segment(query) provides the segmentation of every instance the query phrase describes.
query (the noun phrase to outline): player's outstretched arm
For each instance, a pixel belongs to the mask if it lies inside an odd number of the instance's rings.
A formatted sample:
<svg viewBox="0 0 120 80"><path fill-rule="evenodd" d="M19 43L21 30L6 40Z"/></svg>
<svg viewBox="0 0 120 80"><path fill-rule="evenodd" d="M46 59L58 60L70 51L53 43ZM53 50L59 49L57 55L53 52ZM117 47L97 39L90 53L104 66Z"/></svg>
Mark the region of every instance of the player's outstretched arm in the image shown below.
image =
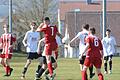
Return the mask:
<svg viewBox="0 0 120 80"><path fill-rule="evenodd" d="M63 39L63 35L58 32L57 31L57 35L62 39Z"/></svg>
<svg viewBox="0 0 120 80"><path fill-rule="evenodd" d="M79 36L75 36L70 42L71 43L77 39L78 37Z"/></svg>

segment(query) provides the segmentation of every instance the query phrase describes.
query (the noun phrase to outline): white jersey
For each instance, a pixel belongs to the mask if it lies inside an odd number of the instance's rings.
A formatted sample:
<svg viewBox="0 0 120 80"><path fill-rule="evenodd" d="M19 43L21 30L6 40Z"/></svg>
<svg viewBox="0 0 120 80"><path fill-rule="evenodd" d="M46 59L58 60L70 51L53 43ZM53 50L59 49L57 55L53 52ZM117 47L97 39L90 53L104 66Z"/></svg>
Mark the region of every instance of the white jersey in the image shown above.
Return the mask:
<svg viewBox="0 0 120 80"><path fill-rule="evenodd" d="M26 47L27 51L28 52L37 52L38 42L40 37L39 33L35 31L36 32L34 32L30 30L30 31L27 32L25 36L26 38L27 36L27 49Z"/></svg>
<svg viewBox="0 0 120 80"><path fill-rule="evenodd" d="M79 46L79 55L81 55L81 54L85 48L86 42L85 44L85 39L88 35L89 32L87 31L83 31L79 32L76 36L80 39ZM85 53L84 55L86 55Z"/></svg>
<svg viewBox="0 0 120 80"><path fill-rule="evenodd" d="M62 41L60 37L58 36L56 36L56 41L59 47L60 46L62 45Z"/></svg>
<svg viewBox="0 0 120 80"><path fill-rule="evenodd" d="M113 36L110 36L110 38L106 37L102 39L103 48L104 54L104 56L114 55L115 51L116 40L115 39Z"/></svg>

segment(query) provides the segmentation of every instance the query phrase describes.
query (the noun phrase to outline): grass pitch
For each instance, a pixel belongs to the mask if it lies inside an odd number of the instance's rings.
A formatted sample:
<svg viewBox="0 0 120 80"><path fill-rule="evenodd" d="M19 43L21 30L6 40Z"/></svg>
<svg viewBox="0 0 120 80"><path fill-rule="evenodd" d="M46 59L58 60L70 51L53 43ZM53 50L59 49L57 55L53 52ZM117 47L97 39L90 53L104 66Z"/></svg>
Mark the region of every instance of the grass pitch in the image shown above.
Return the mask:
<svg viewBox="0 0 120 80"><path fill-rule="evenodd" d="M56 75L57 74L55 78L55 80L81 80L81 73L79 68L78 59L69 59L59 58L58 61L58 67L56 71ZM14 69L14 70L11 76L9 77L5 77L3 76L5 73L3 68L0 64L0 80L22 80L20 79L21 73L22 71L26 61L26 55L24 54L20 54L20 53L18 54L14 54L14 55L11 62L11 67L15 68ZM113 57L113 73L111 74L103 74L104 76L104 80L120 80L120 57ZM24 80L34 80L35 75L35 71L37 67L38 63L38 61L37 60L33 60L31 65L30 65L28 70L26 74L26 79ZM98 80L97 77L97 76L96 74L92 80ZM104 73L103 69L103 65L102 68L102 73ZM43 78L42 80L44 80ZM94 70L95 72L95 69Z"/></svg>

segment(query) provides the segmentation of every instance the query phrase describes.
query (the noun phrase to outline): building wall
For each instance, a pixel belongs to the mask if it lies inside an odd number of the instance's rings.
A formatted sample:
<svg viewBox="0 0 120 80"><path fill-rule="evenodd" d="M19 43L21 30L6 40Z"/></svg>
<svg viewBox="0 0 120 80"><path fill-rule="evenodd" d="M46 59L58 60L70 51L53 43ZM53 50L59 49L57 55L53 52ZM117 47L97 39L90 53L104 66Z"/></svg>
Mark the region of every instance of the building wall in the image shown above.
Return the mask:
<svg viewBox="0 0 120 80"><path fill-rule="evenodd" d="M77 13L71 12L67 13L66 12L65 23L65 27L69 28L68 29L68 32L70 36L70 41L80 30L81 32L82 25L86 23L90 25L90 27L95 27L96 29L96 35L100 37L101 39L102 37L102 13L98 12L79 12ZM116 38L117 44L117 46L120 46L120 36L118 36L120 33L119 27L120 23L119 20L120 22L120 12L108 12L107 15L107 28L110 28L112 32L112 35ZM75 45L75 43L72 44L72 46L74 46L78 44L78 40Z"/></svg>
<svg viewBox="0 0 120 80"><path fill-rule="evenodd" d="M96 35L100 37L102 40L102 13L100 12L76 12L78 13L72 12L68 12L67 14L66 12L65 19L65 30L66 28L68 29L68 33L70 38L70 41L74 36L75 38L76 33L77 34L80 30L81 32L82 24L86 23L90 25L90 27L95 27L96 29ZM118 46L117 49L117 53L120 53L120 47L119 49L120 45L120 35L119 37L120 32L119 27L120 29L120 21L119 23L120 19L120 12L116 11L112 12L108 12L107 15L107 28L110 28L112 32L112 35L116 38L117 46ZM71 46L70 44L68 51L69 50L71 49L72 51L68 53L71 55L74 53L74 55L79 55L78 54L78 48L79 40L72 42ZM76 49L77 51L75 51ZM76 56L72 56L74 57Z"/></svg>
<svg viewBox="0 0 120 80"><path fill-rule="evenodd" d="M65 19L65 13L70 11L74 11L76 9L80 9L81 12L86 11L87 12L92 11L93 12L98 11L102 11L102 0L95 1L95 4L94 1L93 2L94 4L89 4L89 6L86 2L86 0L80 1L72 0L74 1L65 0L61 0L59 4L60 12L60 19L63 20ZM120 11L120 7L119 9L120 5L120 0L114 1L116 0L109 1L111 0L107 0L107 11Z"/></svg>

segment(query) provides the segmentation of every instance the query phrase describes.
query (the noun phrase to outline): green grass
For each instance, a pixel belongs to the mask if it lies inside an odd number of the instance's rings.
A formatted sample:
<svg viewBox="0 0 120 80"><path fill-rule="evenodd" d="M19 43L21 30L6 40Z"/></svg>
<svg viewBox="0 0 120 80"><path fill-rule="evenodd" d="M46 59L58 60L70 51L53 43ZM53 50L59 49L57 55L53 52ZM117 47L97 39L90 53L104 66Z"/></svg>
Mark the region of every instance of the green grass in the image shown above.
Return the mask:
<svg viewBox="0 0 120 80"><path fill-rule="evenodd" d="M58 67L56 71L57 74L55 80L81 80L81 73L79 68L79 64L77 63L79 63L77 59L69 59L59 58L58 61ZM25 64L26 60L26 55L21 54L17 54L16 56L16 53L12 59L11 65L14 69L14 70L11 76L9 77L3 77L3 76L5 73L3 68L0 64L0 80L20 80L21 73ZM109 74L105 75L104 76L105 79L103 80L120 80L120 76L119 78L120 72L120 57L114 57L113 60L113 74ZM26 75L26 79L24 80L34 80L35 75L35 71L37 67L38 62L36 61L38 60L34 60L30 66L28 70ZM98 80L97 77L97 75L94 75L96 76L92 79L94 80ZM102 74L103 72L103 65L102 67Z"/></svg>

